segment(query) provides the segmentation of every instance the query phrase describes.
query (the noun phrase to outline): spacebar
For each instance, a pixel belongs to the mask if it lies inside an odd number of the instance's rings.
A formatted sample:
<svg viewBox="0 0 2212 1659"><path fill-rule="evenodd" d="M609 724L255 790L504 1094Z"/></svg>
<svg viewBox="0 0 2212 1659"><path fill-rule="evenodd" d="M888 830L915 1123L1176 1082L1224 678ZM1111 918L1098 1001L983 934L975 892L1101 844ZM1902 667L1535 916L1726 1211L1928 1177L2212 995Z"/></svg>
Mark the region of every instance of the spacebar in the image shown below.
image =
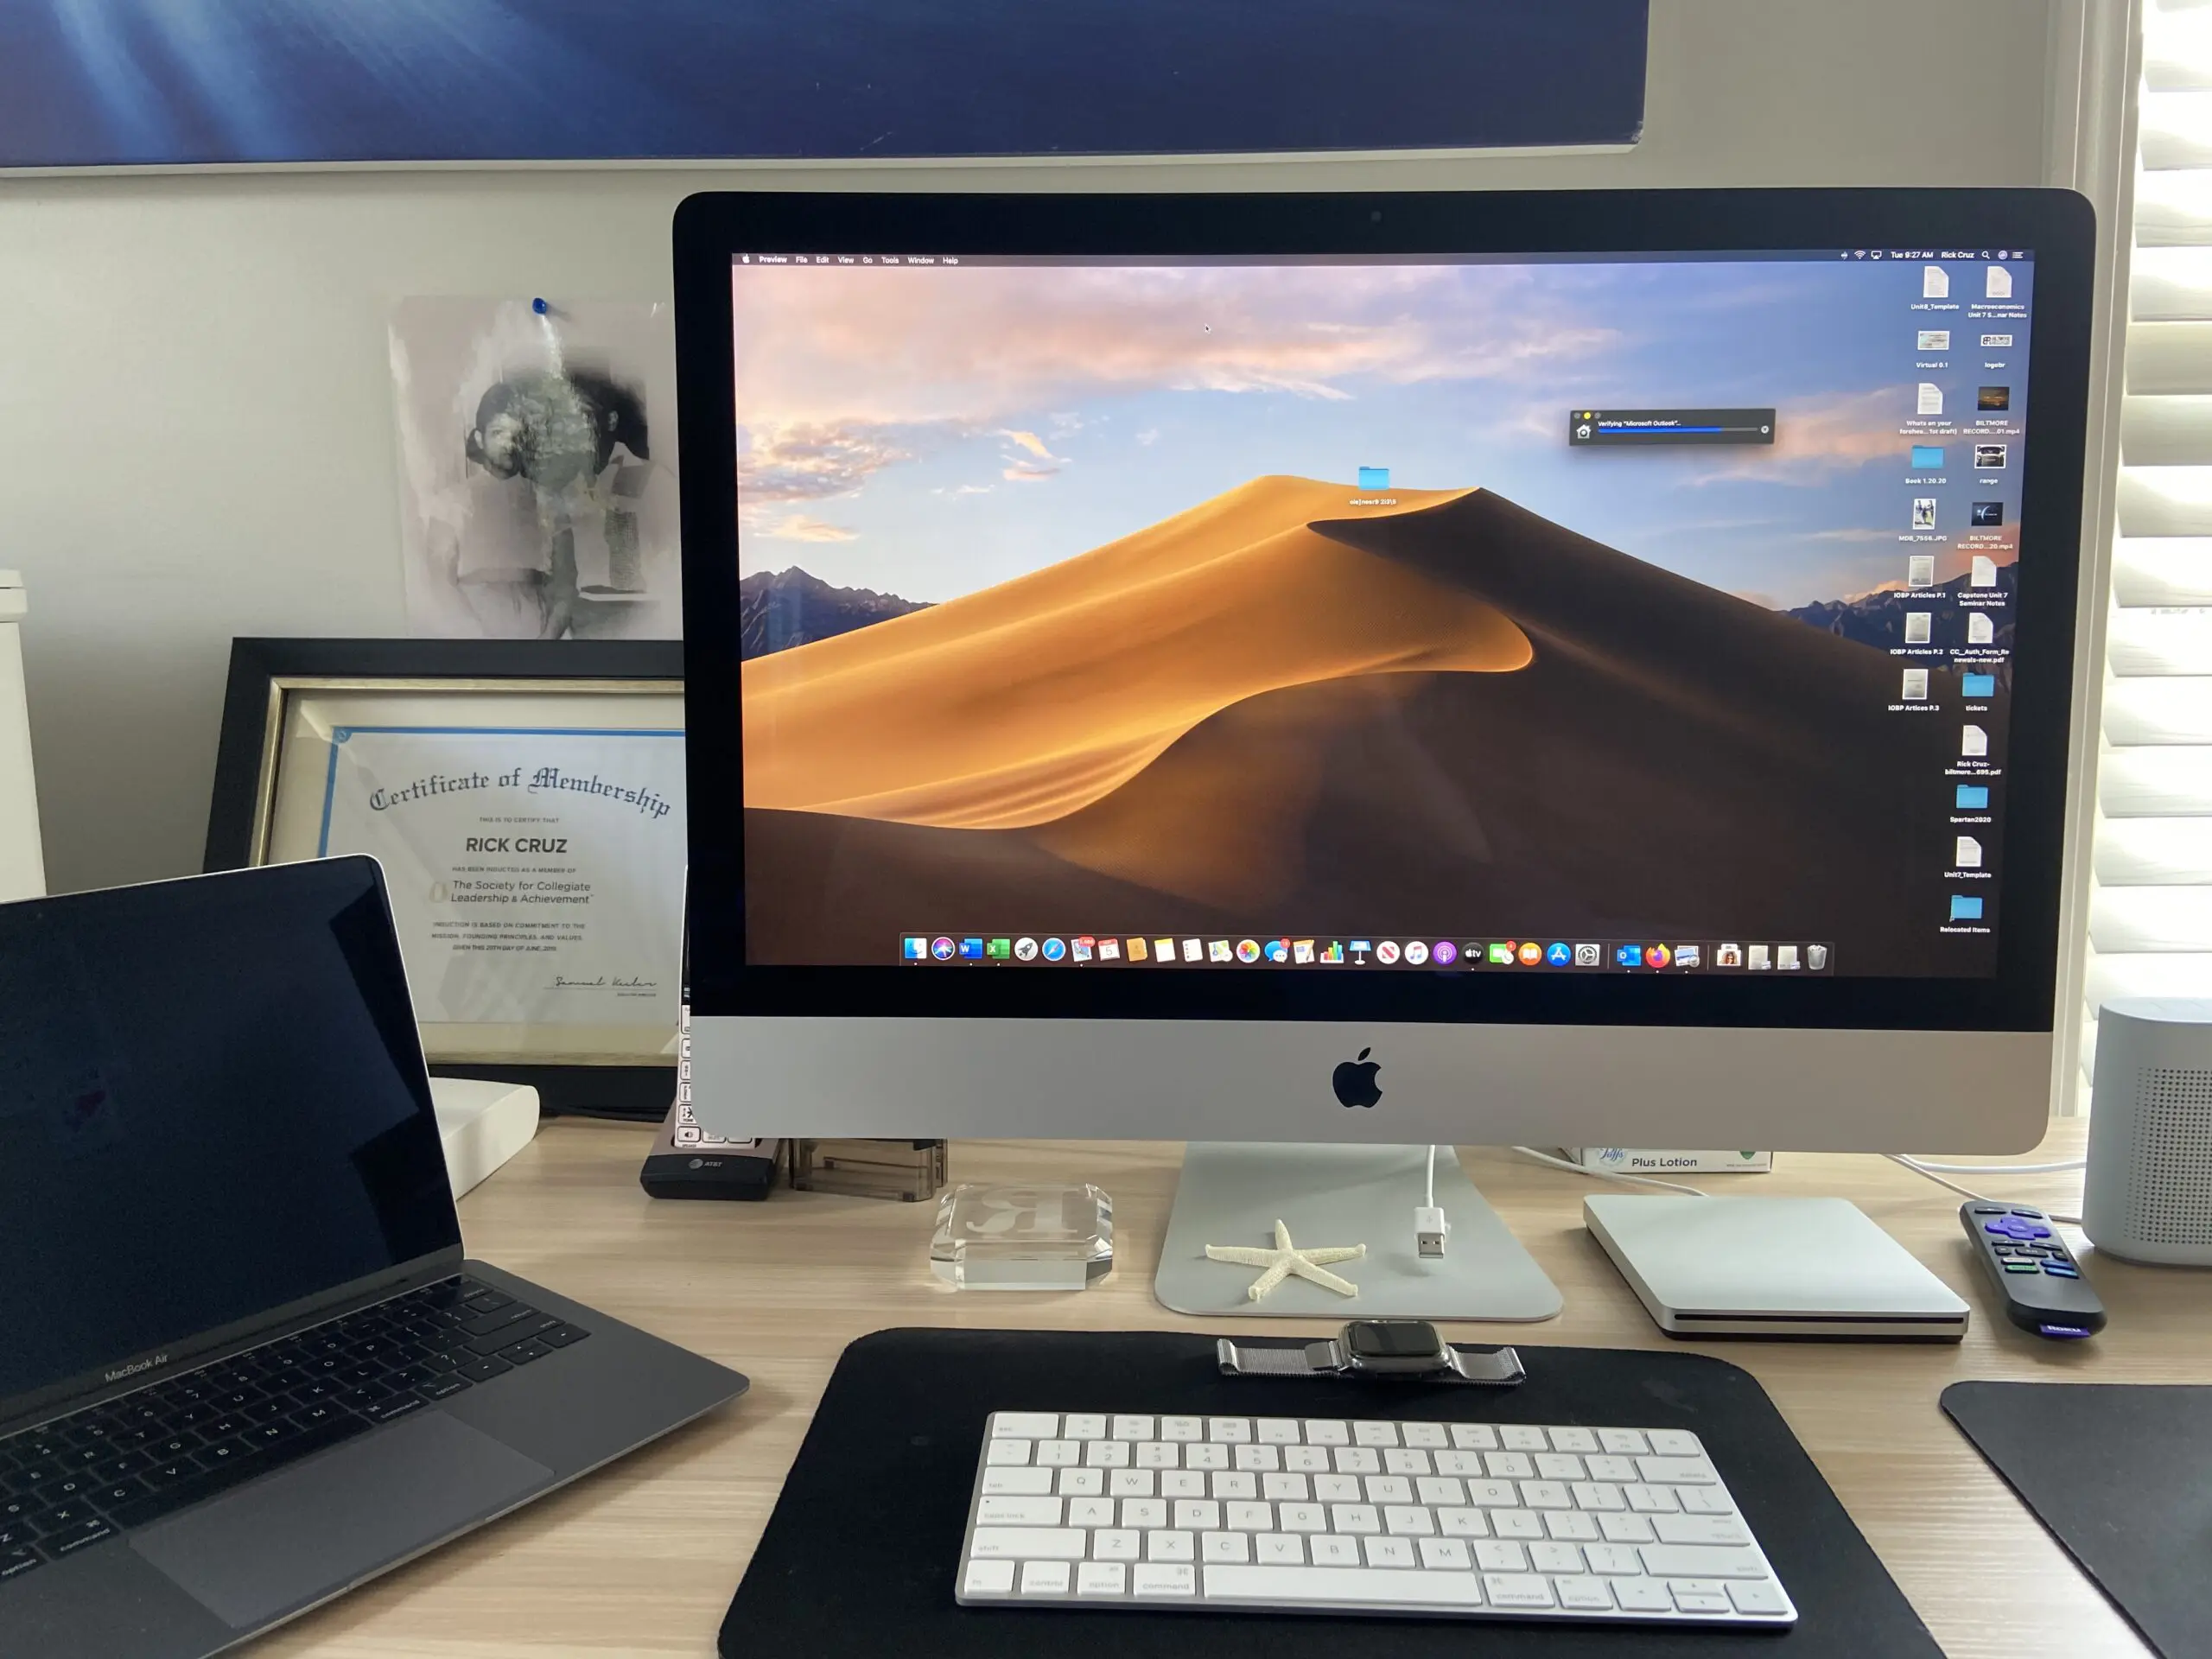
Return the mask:
<svg viewBox="0 0 2212 1659"><path fill-rule="evenodd" d="M1265 1602L1334 1605L1480 1605L1484 1600L1479 1579L1471 1573L1414 1571L1380 1568L1209 1565L1203 1567L1205 1597Z"/></svg>

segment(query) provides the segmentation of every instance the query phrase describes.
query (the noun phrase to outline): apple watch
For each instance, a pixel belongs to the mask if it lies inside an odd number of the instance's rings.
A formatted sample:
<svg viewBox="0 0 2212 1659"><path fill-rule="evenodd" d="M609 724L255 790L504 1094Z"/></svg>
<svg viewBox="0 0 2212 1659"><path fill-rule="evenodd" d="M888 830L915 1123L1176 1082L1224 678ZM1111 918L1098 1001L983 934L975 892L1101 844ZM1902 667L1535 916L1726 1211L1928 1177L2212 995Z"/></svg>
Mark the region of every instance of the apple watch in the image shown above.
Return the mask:
<svg viewBox="0 0 2212 1659"><path fill-rule="evenodd" d="M1350 1321L1336 1337L1313 1343L1264 1345L1220 1338L1216 1351L1221 1372L1232 1376L1400 1380L1488 1387L1510 1387L1524 1380L1525 1372L1514 1348L1467 1349L1446 1343L1431 1323L1413 1319Z"/></svg>

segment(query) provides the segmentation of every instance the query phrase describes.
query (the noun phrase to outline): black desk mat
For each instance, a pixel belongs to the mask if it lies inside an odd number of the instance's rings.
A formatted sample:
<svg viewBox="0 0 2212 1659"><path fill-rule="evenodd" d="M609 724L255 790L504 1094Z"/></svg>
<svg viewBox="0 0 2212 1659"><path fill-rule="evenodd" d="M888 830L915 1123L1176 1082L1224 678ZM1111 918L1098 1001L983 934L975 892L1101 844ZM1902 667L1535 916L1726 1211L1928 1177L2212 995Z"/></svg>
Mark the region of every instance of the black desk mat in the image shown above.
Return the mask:
<svg viewBox="0 0 2212 1659"><path fill-rule="evenodd" d="M2152 1646L2167 1659L2212 1657L2212 1386L1967 1382L1953 1384L1942 1395L1942 1407L1986 1459Z"/></svg>
<svg viewBox="0 0 2212 1659"><path fill-rule="evenodd" d="M1707 1656L1724 1651L1907 1659L1941 1652L1756 1381L1733 1364L1693 1353L1520 1346L1529 1379L1516 1390L1225 1377L1217 1371L1212 1338L1183 1333L909 1330L881 1332L855 1342L843 1353L720 1633L725 1659L881 1653L904 1659L1141 1659L1141 1656L1202 1654L1208 1659L1427 1659L1427 1656ZM1432 1419L1675 1427L1699 1432L1801 1613L1797 1627L1781 1633L1128 1610L961 1609L953 1599L954 1577L985 1420L999 1409Z"/></svg>

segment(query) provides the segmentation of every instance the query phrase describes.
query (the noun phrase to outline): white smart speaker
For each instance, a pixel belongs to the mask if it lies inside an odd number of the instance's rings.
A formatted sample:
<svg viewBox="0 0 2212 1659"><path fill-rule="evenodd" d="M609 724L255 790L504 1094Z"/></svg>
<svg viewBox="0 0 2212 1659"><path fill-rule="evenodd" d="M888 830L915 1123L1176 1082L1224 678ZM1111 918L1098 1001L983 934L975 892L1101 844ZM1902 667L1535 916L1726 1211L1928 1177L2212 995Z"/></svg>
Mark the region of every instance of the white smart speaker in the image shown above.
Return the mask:
<svg viewBox="0 0 2212 1659"><path fill-rule="evenodd" d="M2212 1265L2212 1001L2174 997L2108 1000L2099 1016L2082 1211L2083 1229L2099 1251L2153 1264Z"/></svg>

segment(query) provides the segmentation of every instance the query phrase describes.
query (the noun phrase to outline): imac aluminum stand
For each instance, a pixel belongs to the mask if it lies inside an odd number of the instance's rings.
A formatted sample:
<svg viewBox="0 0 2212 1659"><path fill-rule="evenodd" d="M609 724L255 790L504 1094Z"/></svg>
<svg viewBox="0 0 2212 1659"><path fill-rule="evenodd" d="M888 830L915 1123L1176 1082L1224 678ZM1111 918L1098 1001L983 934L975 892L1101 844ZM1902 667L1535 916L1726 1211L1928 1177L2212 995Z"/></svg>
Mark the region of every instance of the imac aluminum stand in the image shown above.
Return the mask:
<svg viewBox="0 0 2212 1659"><path fill-rule="evenodd" d="M1451 1147L1439 1147L1434 1196L1449 1219L1450 1233L1441 1258L1416 1254L1414 1211L1424 1198L1427 1147L1192 1142L1188 1146L1155 1279L1156 1299L1172 1311L1192 1315L1347 1319L1382 1316L1447 1320L1535 1321L1555 1317L1563 1306L1559 1292L1469 1181ZM1278 1218L1300 1249L1366 1244L1365 1258L1333 1263L1329 1270L1359 1287L1353 1298L1293 1275L1255 1302L1246 1294L1259 1269L1205 1258L1206 1245L1273 1247Z"/></svg>

